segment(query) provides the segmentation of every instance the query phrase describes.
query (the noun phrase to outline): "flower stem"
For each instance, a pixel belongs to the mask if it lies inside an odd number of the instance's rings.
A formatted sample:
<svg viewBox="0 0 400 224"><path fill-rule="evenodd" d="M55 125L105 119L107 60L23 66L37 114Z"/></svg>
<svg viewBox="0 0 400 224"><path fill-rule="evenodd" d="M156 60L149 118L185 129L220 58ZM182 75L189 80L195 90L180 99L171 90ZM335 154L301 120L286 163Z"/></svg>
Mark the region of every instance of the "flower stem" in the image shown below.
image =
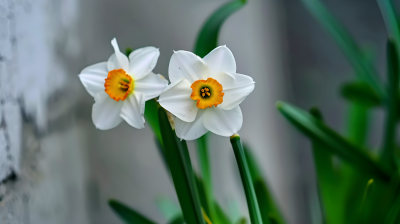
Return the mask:
<svg viewBox="0 0 400 224"><path fill-rule="evenodd" d="M240 135L236 134L230 137L230 141L232 145L238 166L242 181L245 193L249 211L250 219L252 224L263 224L255 192L248 165L245 156L241 141L240 140Z"/></svg>

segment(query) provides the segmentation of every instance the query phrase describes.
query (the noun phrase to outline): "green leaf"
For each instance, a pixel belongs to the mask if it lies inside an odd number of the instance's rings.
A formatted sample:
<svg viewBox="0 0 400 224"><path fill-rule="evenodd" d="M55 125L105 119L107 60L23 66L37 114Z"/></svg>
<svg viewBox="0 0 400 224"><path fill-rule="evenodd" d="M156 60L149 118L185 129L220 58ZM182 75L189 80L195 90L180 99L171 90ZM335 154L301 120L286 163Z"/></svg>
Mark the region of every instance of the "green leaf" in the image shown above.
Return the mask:
<svg viewBox="0 0 400 224"><path fill-rule="evenodd" d="M397 19L398 18L396 14L395 9L391 0L377 0L379 6L383 16L388 32L390 38L393 38L397 47L400 47L400 27L398 22Z"/></svg>
<svg viewBox="0 0 400 224"><path fill-rule="evenodd" d="M166 156L175 188L185 221L192 224L204 224L204 220L202 215L200 202L195 183L194 175L189 156L186 143L185 141L180 141L171 127L165 110L160 107L158 111L159 125Z"/></svg>
<svg viewBox="0 0 400 224"><path fill-rule="evenodd" d="M332 194L332 192L337 192L338 184L339 180L333 167L332 154L330 151L324 149L325 146L317 141L312 141L312 145L314 164L316 169L318 190L319 195L321 202L321 210L323 211L324 219L330 221L330 223L340 223L342 218L341 213L342 209L337 209L337 206L341 206L339 203L342 195ZM320 111L316 108L310 109L310 114L316 119L323 122L323 117Z"/></svg>
<svg viewBox="0 0 400 224"><path fill-rule="evenodd" d="M341 95L346 99L357 104L363 105L366 107L375 107L380 106L383 104L382 99L368 83L364 82L348 82L350 83L345 83L341 88Z"/></svg>
<svg viewBox="0 0 400 224"><path fill-rule="evenodd" d="M379 95L382 96L385 94L383 88L379 83L379 82L376 70L373 65L365 55L362 49L351 36L345 28L336 19L329 11L321 2L320 0L301 0L307 8L319 21L324 27L330 33L346 56L353 67L357 75L359 75L360 79L370 84Z"/></svg>
<svg viewBox="0 0 400 224"><path fill-rule="evenodd" d="M208 204L206 201L206 196L204 184L203 180L197 175L195 175L198 192L201 203L202 206L206 214L210 214L207 212L209 211ZM232 223L229 219L228 217L218 203L214 202L215 215L216 219L217 217L218 223L225 224L229 224ZM210 218L213 224L217 224L217 222L214 220Z"/></svg>
<svg viewBox="0 0 400 224"><path fill-rule="evenodd" d="M384 140L383 144L382 159L388 166L389 168L394 169L395 167L394 153L396 146L396 135L397 115L399 112L399 102L397 98L397 94L399 91L399 59L397 50L396 45L394 41L389 40L387 46L388 73L388 78L387 93L388 97L385 103L386 105L386 113L385 130L383 138Z"/></svg>
<svg viewBox="0 0 400 224"><path fill-rule="evenodd" d="M370 156L364 152L367 151L360 148L348 141L317 119L316 119L306 112L296 107L282 102L278 102L277 107L280 112L297 128L304 134L309 137L311 141L315 141L323 145L325 150L328 150L332 153L337 155L344 160L361 171L372 176L387 182L390 179L391 173L384 168L381 164L370 157Z"/></svg>
<svg viewBox="0 0 400 224"><path fill-rule="evenodd" d="M227 3L221 7L217 10L211 15L203 26L197 38L194 53L201 57L205 56L217 46L218 46L218 37L220 29L226 19L232 14L244 6L247 0L236 0Z"/></svg>
<svg viewBox="0 0 400 224"><path fill-rule="evenodd" d="M158 110L160 107L159 103L155 100L157 99L152 99L154 100L150 100L146 101L145 106L145 110L144 114L146 121L150 126L161 145L163 145L160 131L158 115Z"/></svg>
<svg viewBox="0 0 400 224"><path fill-rule="evenodd" d="M109 205L115 213L117 213L122 220L127 224L155 224L155 222L149 220L133 210L127 206L117 201L117 200L113 199L109 200Z"/></svg>
<svg viewBox="0 0 400 224"><path fill-rule="evenodd" d="M236 159L241 177L242 182L244 189L248 206L249 213L250 219L252 224L263 224L257 199L254 188L252 179L247 162L246 158L241 141L239 135L233 135L230 140Z"/></svg>
<svg viewBox="0 0 400 224"><path fill-rule="evenodd" d="M228 216L227 216L225 212L219 204L215 202L215 205L214 205L216 212L217 217L221 224L228 224L232 223Z"/></svg>
<svg viewBox="0 0 400 224"><path fill-rule="evenodd" d="M182 215L180 215L178 216L168 223L169 224L185 224L185 221Z"/></svg>

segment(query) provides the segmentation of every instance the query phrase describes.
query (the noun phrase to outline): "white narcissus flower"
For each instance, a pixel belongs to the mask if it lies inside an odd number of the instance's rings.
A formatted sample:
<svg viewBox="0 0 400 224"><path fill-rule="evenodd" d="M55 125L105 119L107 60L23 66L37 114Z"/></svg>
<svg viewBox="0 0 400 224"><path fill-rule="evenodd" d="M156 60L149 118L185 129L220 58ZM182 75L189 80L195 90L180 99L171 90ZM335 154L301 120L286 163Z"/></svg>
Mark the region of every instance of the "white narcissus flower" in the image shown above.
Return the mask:
<svg viewBox="0 0 400 224"><path fill-rule="evenodd" d="M179 138L187 140L197 139L209 131L222 136L231 136L241 129L243 121L242 113L239 105L253 90L255 86L253 79L248 76L236 73L236 63L232 52L225 46L219 46L202 59L198 56L188 51L176 51L171 58L169 66L169 77L171 84L164 90L159 99L160 105L176 116L175 123L176 133Z"/></svg>
<svg viewBox="0 0 400 224"><path fill-rule="evenodd" d="M114 49L115 53L111 55L107 62L103 62L92 65L86 68L79 74L79 78L89 94L94 97L95 101L92 110L92 120L97 128L103 130L114 128L123 120L132 126L139 129L144 127L144 117L145 101L158 97L168 84L168 81L162 76L158 74L154 74L152 71L156 65L160 53L158 48L152 47L146 47L135 50L128 57L120 52L116 39L114 38L111 42Z"/></svg>

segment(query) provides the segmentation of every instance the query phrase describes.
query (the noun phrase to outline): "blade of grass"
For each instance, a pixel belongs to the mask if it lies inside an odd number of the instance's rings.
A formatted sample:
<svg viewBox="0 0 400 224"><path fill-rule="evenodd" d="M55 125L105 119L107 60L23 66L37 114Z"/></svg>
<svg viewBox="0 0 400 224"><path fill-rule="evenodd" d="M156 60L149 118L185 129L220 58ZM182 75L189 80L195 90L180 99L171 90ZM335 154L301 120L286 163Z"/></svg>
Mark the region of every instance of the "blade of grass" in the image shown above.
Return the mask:
<svg viewBox="0 0 400 224"><path fill-rule="evenodd" d="M298 129L312 140L324 145L324 149L329 150L361 171L387 182L390 178L391 172L387 171L378 161L374 161L369 155L364 152L365 150L361 149L352 143L348 141L331 129L329 128L306 112L296 107L282 102L278 102L277 105L278 110Z"/></svg>
<svg viewBox="0 0 400 224"><path fill-rule="evenodd" d="M322 3L318 0L301 0L307 8L322 24L324 28L328 30L346 56L353 67L357 75L363 80L370 84L374 89L380 96L385 96L385 93L378 79L376 70L372 64L365 56L362 50L344 27L336 19Z"/></svg>
<svg viewBox="0 0 400 224"><path fill-rule="evenodd" d="M248 0L236 0L227 3L214 12L207 20L201 29L201 30L197 37L194 53L201 57L204 57L218 45L218 37L220 29L226 19L232 14L243 7Z"/></svg>
<svg viewBox="0 0 400 224"><path fill-rule="evenodd" d="M394 151L396 147L396 133L397 115L399 112L399 104L397 98L397 94L399 90L399 59L397 50L396 45L394 41L389 40L387 47L388 73L388 85L387 89L388 97L386 101L386 114L385 129L383 138L384 140L383 144L382 159L387 165L391 169L395 169Z"/></svg>
<svg viewBox="0 0 400 224"><path fill-rule="evenodd" d="M158 111L159 124L162 140L165 150L168 163L175 188L182 211L186 223L200 224L204 224L204 220L202 215L200 202L195 183L193 171L191 164L189 155L187 149L186 141L181 141L177 138L175 133L172 129L165 111L163 108L159 108Z"/></svg>
<svg viewBox="0 0 400 224"><path fill-rule="evenodd" d="M143 216L136 212L132 209L118 201L113 199L110 199L108 203L109 205L116 214L127 224L155 224L155 222L151 221Z"/></svg>
<svg viewBox="0 0 400 224"><path fill-rule="evenodd" d="M231 136L230 141L231 142L236 159L241 177L248 206L249 213L250 219L252 224L261 224L263 223L260 212L251 176L247 162L239 135L235 134L236 135Z"/></svg>

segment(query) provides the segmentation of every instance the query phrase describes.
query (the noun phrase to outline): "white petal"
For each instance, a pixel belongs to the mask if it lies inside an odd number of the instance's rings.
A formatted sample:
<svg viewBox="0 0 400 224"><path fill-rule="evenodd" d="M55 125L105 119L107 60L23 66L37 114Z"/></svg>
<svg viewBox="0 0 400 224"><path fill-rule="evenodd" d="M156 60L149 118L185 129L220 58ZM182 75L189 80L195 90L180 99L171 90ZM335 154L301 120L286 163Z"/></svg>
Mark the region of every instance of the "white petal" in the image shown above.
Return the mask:
<svg viewBox="0 0 400 224"><path fill-rule="evenodd" d="M186 78L191 84L197 80L201 79L206 80L209 76L209 69L207 65L204 60L191 52L185 51L176 51L172 56L169 65L169 78L172 84L181 78Z"/></svg>
<svg viewBox="0 0 400 224"><path fill-rule="evenodd" d="M144 117L143 117L145 106L144 93L139 92L135 92L127 97L122 106L120 116L130 125L134 127L139 129L144 128Z"/></svg>
<svg viewBox="0 0 400 224"><path fill-rule="evenodd" d="M192 90L190 87L191 83L183 78L171 84L161 93L159 100L160 105L177 117L182 120L186 122L193 122L196 116L198 109L196 105L197 101L191 99L190 97Z"/></svg>
<svg viewBox="0 0 400 224"><path fill-rule="evenodd" d="M153 70L157 63L160 53L159 49L158 49L154 47L145 47L136 50L132 52L129 56L129 68L128 73L135 78L133 79L135 80L139 80L143 78L149 74Z"/></svg>
<svg viewBox="0 0 400 224"><path fill-rule="evenodd" d="M234 108L240 104L254 89L255 85L253 79L250 77L245 75L234 73L220 73L215 77L218 82L223 86L223 92L225 93L223 97L223 102L217 106L225 110L230 110Z"/></svg>
<svg viewBox="0 0 400 224"><path fill-rule="evenodd" d="M107 65L108 71L110 71L116 69L123 69L126 71L130 70L129 69L129 61L126 55L120 52L120 50L116 39L114 38L111 42L112 45L115 53L111 55L109 59L108 60Z"/></svg>
<svg viewBox="0 0 400 224"><path fill-rule="evenodd" d="M236 64L235 59L230 49L225 46L220 46L216 48L203 58L205 62L206 62L210 69L210 77L213 77L218 74L222 72L232 73L236 73Z"/></svg>
<svg viewBox="0 0 400 224"><path fill-rule="evenodd" d="M203 123L203 117L205 110L199 110L195 119L193 122L185 122L179 119L180 118L175 118L175 123L176 133L179 138L186 140L193 140L198 138L208 132Z"/></svg>
<svg viewBox="0 0 400 224"><path fill-rule="evenodd" d="M120 116L120 111L123 104L122 100L118 102L109 97L109 95L103 91L100 92L95 95L95 102L92 109L92 119L97 129L106 130L116 127L122 120Z"/></svg>
<svg viewBox="0 0 400 224"><path fill-rule="evenodd" d="M135 80L134 85L134 91L138 91L144 93L145 95L145 101L152 99L159 96L168 85L168 82L162 75L158 74L151 73L144 78L138 81Z"/></svg>
<svg viewBox="0 0 400 224"><path fill-rule="evenodd" d="M107 66L107 62L102 62L87 67L84 69L82 71L79 75L79 77L82 83L89 94L93 97L99 92L104 90L105 89L104 84L108 74Z"/></svg>
<svg viewBox="0 0 400 224"><path fill-rule="evenodd" d="M217 108L213 106L213 107L206 109L203 119L203 123L206 128L210 131L218 135L229 137L236 133L242 128L243 118L241 110L239 106L231 110L224 110L218 106Z"/></svg>

